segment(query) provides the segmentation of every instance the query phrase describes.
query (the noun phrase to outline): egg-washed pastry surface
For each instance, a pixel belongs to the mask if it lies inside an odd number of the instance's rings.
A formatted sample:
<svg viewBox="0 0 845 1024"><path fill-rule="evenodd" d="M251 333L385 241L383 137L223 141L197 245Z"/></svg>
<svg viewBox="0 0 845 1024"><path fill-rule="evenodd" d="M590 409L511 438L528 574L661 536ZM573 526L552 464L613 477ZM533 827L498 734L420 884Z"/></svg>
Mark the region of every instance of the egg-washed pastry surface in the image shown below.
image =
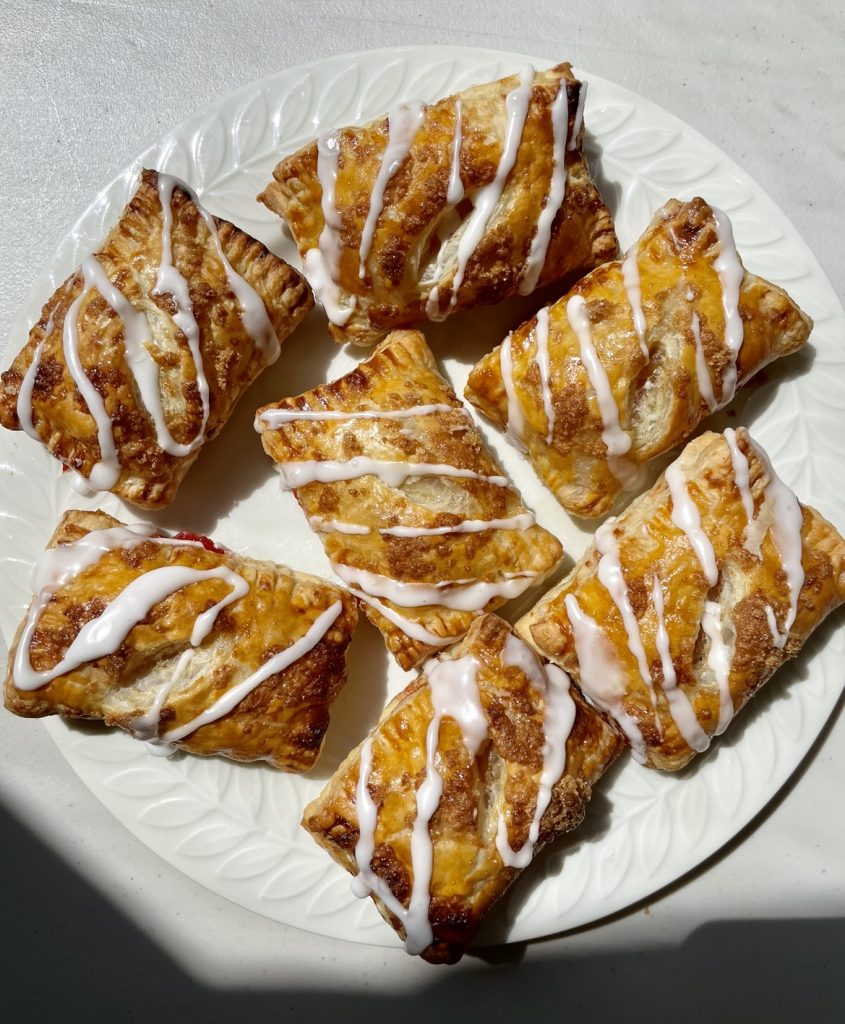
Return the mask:
<svg viewBox="0 0 845 1024"><path fill-rule="evenodd" d="M327 313L334 339L372 345L392 329L426 319L441 320L451 313L494 302L589 269L615 256L618 248L612 220L592 180L582 150L585 85L573 78L568 63L537 73L528 65L517 75L469 89L428 106L412 101L397 105L384 117L367 125L330 131L277 165L273 180L258 198L287 221L302 256L306 276Z"/></svg>
<svg viewBox="0 0 845 1024"><path fill-rule="evenodd" d="M5 684L6 708L27 718L49 715L96 719L130 731L138 738L200 754L219 754L240 761L266 760L278 768L298 772L309 769L318 758L329 719L329 706L346 681L346 651L358 616L355 602L346 592L322 580L274 564L240 557L192 534L162 537L146 526L127 527L102 512L67 511L33 573L34 600L13 641Z"/></svg>
<svg viewBox="0 0 845 1024"><path fill-rule="evenodd" d="M819 513L801 504L777 476L763 450L741 429L705 434L689 444L650 491L636 499L618 519L610 519L597 531L595 541L567 578L520 620L516 629L536 650L568 671L589 699L613 716L628 738L636 759L666 770L678 770L727 728L733 717L785 660L797 655L810 633L845 599L845 540Z"/></svg>
<svg viewBox="0 0 845 1024"><path fill-rule="evenodd" d="M641 465L689 437L706 415L731 401L736 389L770 361L798 350L808 338L812 323L782 289L742 270L727 216L698 198L686 203L669 200L622 262L607 263L584 278L568 294L517 329L471 371L465 395L526 450L536 471L567 511L582 516L604 515Z"/></svg>
<svg viewBox="0 0 845 1024"><path fill-rule="evenodd" d="M544 844L581 823L593 786L625 745L618 731L582 699L559 668L543 664L502 619L488 614L475 621L465 638L450 651L426 663L421 675L389 704L371 735L342 763L322 794L304 810L303 825L340 865L354 875L353 888L358 896L371 895L383 916L405 940L407 951L434 963L458 961L490 907Z"/></svg>
<svg viewBox="0 0 845 1024"><path fill-rule="evenodd" d="M343 378L258 410L255 420L266 452L277 462L285 485L292 489L313 529L318 532L336 573L348 585L402 667L411 668L435 650L448 646L466 632L475 617L541 583L562 560L560 542L538 525L486 447L467 412L440 373L421 333L401 330L390 335L369 358Z"/></svg>
<svg viewBox="0 0 845 1024"><path fill-rule="evenodd" d="M79 270L65 281L48 300L26 344L0 379L0 423L11 429L21 429L41 443L92 490L110 490L136 505L155 509L169 503L203 445L221 431L241 395L263 368L277 358L280 345L314 304L303 277L234 225L207 214L183 184L171 176L145 169L136 192L100 250L83 261Z"/></svg>

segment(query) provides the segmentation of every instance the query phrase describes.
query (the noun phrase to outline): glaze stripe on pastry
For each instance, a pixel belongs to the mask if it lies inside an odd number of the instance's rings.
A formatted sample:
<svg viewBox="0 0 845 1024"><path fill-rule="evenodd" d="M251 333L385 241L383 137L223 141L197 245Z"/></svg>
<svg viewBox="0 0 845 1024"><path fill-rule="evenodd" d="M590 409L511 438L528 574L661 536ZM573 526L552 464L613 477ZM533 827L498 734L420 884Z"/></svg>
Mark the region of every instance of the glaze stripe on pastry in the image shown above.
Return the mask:
<svg viewBox="0 0 845 1024"><path fill-rule="evenodd" d="M782 289L742 270L728 217L698 197L685 204L673 199L656 213L649 227L623 260L604 264L579 281L569 293L511 332L498 348L481 359L470 373L465 396L524 447L537 473L567 511L584 516L603 516L634 479L640 466L687 438L707 415L732 400L736 390L773 359L796 352L808 339L812 323Z"/></svg>
<svg viewBox="0 0 845 1024"><path fill-rule="evenodd" d="M775 472L765 452L742 430L705 434L689 444L650 491L636 499L618 519L610 519L597 531L595 542L566 579L518 623L517 629L538 651L570 673L589 699L612 716L626 735L636 760L671 770L679 768L724 730L747 700L787 658L795 656L812 630L845 599L845 539L815 511L802 505Z"/></svg>

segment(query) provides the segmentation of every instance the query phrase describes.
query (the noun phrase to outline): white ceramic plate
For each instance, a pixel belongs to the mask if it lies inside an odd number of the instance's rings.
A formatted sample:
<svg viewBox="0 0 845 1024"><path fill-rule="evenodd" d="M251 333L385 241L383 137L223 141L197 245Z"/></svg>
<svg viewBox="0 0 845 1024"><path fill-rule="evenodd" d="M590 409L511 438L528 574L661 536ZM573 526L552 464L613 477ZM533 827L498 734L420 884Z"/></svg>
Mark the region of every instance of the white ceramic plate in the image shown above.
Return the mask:
<svg viewBox="0 0 845 1024"><path fill-rule="evenodd" d="M161 760L124 734L50 720L45 725L70 764L93 792L139 839L189 876L233 901L279 921L333 937L386 945L397 941L370 903L353 898L347 878L297 825L303 807L376 719L387 697L409 678L389 661L377 633L364 623L353 641L349 685L335 706L322 760L308 776L294 777L265 768L183 756ZM786 667L716 746L679 777L661 776L626 761L607 778L581 831L540 856L484 928L484 942L528 939L588 923L637 901L682 875L724 844L764 806L798 764L824 723L841 690L844 634L827 624L794 666ZM666 198L702 195L731 214L738 246L749 269L784 285L816 321L810 349L772 370L720 420L748 425L800 496L845 527L845 506L837 488L845 455L845 359L835 339L845 336L845 314L817 262L782 212L732 161L679 119L614 84L584 73L590 87L585 117L594 169L613 212L623 247L633 241ZM282 72L227 97L173 130L100 193L64 240L33 289L13 332L6 365L52 290L101 241L132 192L141 165L174 172L194 186L210 210L236 222L296 264L296 251L277 220L254 200L278 160L327 127L371 119L402 98L433 100L458 89L516 71L526 58L501 52L446 47L393 49L333 58ZM207 533L237 550L329 576L328 562L290 495L280 495L274 472L252 429L253 410L261 403L304 390L350 369L356 359L327 339L322 314L315 311L248 395L221 436L204 451L170 509L146 518L161 526ZM0 551L8 596L0 608L0 626L8 643L29 599L28 572L64 507L101 507L133 522L140 516L110 495L87 501L68 491L54 461L24 436L3 433L0 461ZM459 395L470 366L531 310L531 298L455 318L426 331ZM483 423L484 433L542 523L562 538L569 554L578 557L589 536L563 513L516 452Z"/></svg>

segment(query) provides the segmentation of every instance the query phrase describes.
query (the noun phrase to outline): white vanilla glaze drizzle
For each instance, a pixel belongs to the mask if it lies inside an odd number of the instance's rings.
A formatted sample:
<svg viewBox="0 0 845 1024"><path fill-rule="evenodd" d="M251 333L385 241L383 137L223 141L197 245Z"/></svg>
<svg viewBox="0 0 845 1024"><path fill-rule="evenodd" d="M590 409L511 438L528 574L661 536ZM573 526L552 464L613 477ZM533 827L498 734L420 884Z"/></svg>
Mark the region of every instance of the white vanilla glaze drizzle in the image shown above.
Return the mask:
<svg viewBox="0 0 845 1024"><path fill-rule="evenodd" d="M468 263L483 238L492 215L500 200L507 180L515 164L531 99L534 74L534 69L527 64L519 73L519 85L508 93L505 102L507 121L504 145L495 176L491 182L479 190L474 199L474 207L459 241L457 252L457 264L453 280L450 305L455 306Z"/></svg>
<svg viewBox="0 0 845 1024"><path fill-rule="evenodd" d="M355 857L359 872L351 881L351 888L354 895L359 898L364 898L373 893L382 901L390 912L404 924L407 920L407 910L393 894L388 885L372 870L371 863L375 848L375 833L377 824L378 810L369 791L368 783L372 767L372 753L373 735L366 739L361 748L359 759L359 774L356 792L356 812L358 820L359 836L355 849Z"/></svg>
<svg viewBox="0 0 845 1024"><path fill-rule="evenodd" d="M722 303L725 320L725 344L728 350L730 361L723 372L721 404L725 406L733 397L737 384L736 361L743 343L744 335L743 322L739 312L739 294L744 275L744 271L735 246L731 223L727 215L723 211L711 206L715 228L719 244L719 252L713 265L719 277L722 294Z"/></svg>
<svg viewBox="0 0 845 1024"><path fill-rule="evenodd" d="M539 372L544 410L546 416L547 426L546 441L550 446L553 442L555 422L555 411L551 383L551 367L549 349L550 314L548 307L544 307L537 314L537 323L534 331L536 346L536 360Z"/></svg>
<svg viewBox="0 0 845 1024"><path fill-rule="evenodd" d="M573 123L573 127L568 146L570 151L575 149L578 143L578 137L581 127L588 86L588 82L580 82L579 96Z"/></svg>
<svg viewBox="0 0 845 1024"><path fill-rule="evenodd" d="M589 317L585 301L582 295L574 295L567 301L567 317L579 343L580 358L595 393L603 425L602 438L608 453L608 466L613 474L624 485L630 476L633 468L628 460L622 458L631 448L631 436L621 427L618 408L604 367L599 358L593 343Z"/></svg>
<svg viewBox="0 0 845 1024"><path fill-rule="evenodd" d="M607 636L599 624L582 610L574 595L568 594L565 599L565 606L572 629L576 656L578 663L581 689L591 702L614 718L630 742L632 755L638 762L645 763L645 742L638 723L624 708L623 701L626 690L624 675Z"/></svg>
<svg viewBox="0 0 845 1024"><path fill-rule="evenodd" d="M525 419L516 390L513 374L512 347L512 334L509 333L500 347L500 371L507 402L507 417L506 432L517 447L524 450L524 443L523 439L525 423Z"/></svg>
<svg viewBox="0 0 845 1024"><path fill-rule="evenodd" d="M96 424L98 442L100 450L100 459L92 466L87 481L94 490L110 490L120 477L120 466L112 430L112 424L102 397L90 380L82 364L79 353L78 334L78 320L81 304L87 292L95 286L90 273L92 264L98 261L91 255L81 265L83 280L82 289L67 311L63 326L63 352L67 368L89 411Z"/></svg>
<svg viewBox="0 0 845 1024"><path fill-rule="evenodd" d="M496 838L497 851L505 865L517 869L524 869L532 860L539 834L541 820L551 800L553 787L563 775L566 761L566 744L575 720L576 708L569 691L570 681L565 672L555 665L543 665L533 651L515 635L508 634L502 654L503 667L516 667L525 674L533 688L543 697L544 705L543 738L543 759L534 812L527 837L519 851L514 851L510 845L505 817L500 814Z"/></svg>
<svg viewBox="0 0 845 1024"><path fill-rule="evenodd" d="M561 76L550 114L552 127L552 168L548 196L539 217L519 291L523 295L531 293L536 286L545 263L553 225L565 197L566 183L565 159L567 140L569 107L568 103L567 80Z"/></svg>
<svg viewBox="0 0 845 1024"><path fill-rule="evenodd" d="M32 669L29 651L34 633L43 612L54 593L46 587L31 608L16 654L14 666L14 681L19 690L33 690L42 687L58 677L115 652L135 626L143 620L154 606L178 590L207 579L221 579L231 587L230 595L196 619L190 641L195 647L208 635L219 611L228 604L246 594L250 587L243 578L224 566L203 570L182 566L165 566L150 570L132 580L106 607L100 616L85 623L63 656L53 668L39 672Z"/></svg>
<svg viewBox="0 0 845 1024"><path fill-rule="evenodd" d="M685 533L692 548L701 566L708 584L712 587L718 582L718 570L714 548L708 536L701 526L700 512L688 493L686 476L678 458L665 470L665 479L668 486L672 503L671 519L674 524Z"/></svg>
<svg viewBox="0 0 845 1024"><path fill-rule="evenodd" d="M202 411L201 425L193 442L187 445L177 445L164 424L164 432L174 450L169 447L163 449L175 455L187 455L202 445L210 412L208 383L205 373L200 344L200 329L194 313L188 283L173 263L172 234L172 192L181 183L172 175L157 173L158 190L162 213L161 256L153 294L170 294L177 305L177 311L173 316L173 321L186 337L195 369L197 388L200 396ZM156 367L156 390L158 390L158 373ZM157 432L161 433L161 429L156 421ZM163 447L159 438L159 445Z"/></svg>
<svg viewBox="0 0 845 1024"><path fill-rule="evenodd" d="M464 188L461 177L461 165L460 161L462 144L462 105L460 99L455 99L455 121L453 139L451 150L451 161L446 200L448 205L453 207L460 203L464 195Z"/></svg>
<svg viewBox="0 0 845 1024"><path fill-rule="evenodd" d="M635 244L628 251L621 265L621 270L624 286L633 317L634 326L642 353L648 359L649 351L646 341L647 322L642 306L642 300L640 278L638 263L638 250Z"/></svg>
<svg viewBox="0 0 845 1024"><path fill-rule="evenodd" d="M436 660L425 668L434 713L426 732L426 763L425 776L416 793L416 812L412 828L411 849L413 884L405 921L406 938L405 947L409 954L418 955L433 941L429 912L433 866L433 844L429 830L430 822L440 803L443 792L443 781L436 767L436 757L441 723L444 717L450 717L458 724L469 755L474 758L487 736L487 722L481 703L477 683L477 675L480 665L475 657L468 655L456 660Z"/></svg>
<svg viewBox="0 0 845 1024"><path fill-rule="evenodd" d="M90 256L82 263L86 278L122 320L126 363L137 384L142 402L154 425L157 443L162 450L177 457L184 457L197 449L204 442L204 426L191 444L180 444L175 441L166 423L161 397L159 367L147 347L153 341L147 316L136 310L123 294L110 280L96 257ZM202 373L197 337L191 348L198 374ZM203 408L204 418L207 411L207 388L206 384L206 402Z"/></svg>
<svg viewBox="0 0 845 1024"><path fill-rule="evenodd" d="M322 533L339 533L349 535L367 535L372 532L370 527L363 524L351 523L315 515L308 518L309 525L317 532Z"/></svg>
<svg viewBox="0 0 845 1024"><path fill-rule="evenodd" d="M424 115L424 105L419 101L414 100L398 104L388 114L388 140L370 197L369 210L363 227L359 251L359 278L364 279L366 272L366 263L372 244L373 237L378 219L383 210L385 189L390 180L398 171L408 156L415 136L422 123Z"/></svg>
<svg viewBox="0 0 845 1024"><path fill-rule="evenodd" d="M39 442L41 438L34 426L32 397L44 347L54 330L54 311L51 312L46 323L44 333L33 354L33 358L25 373L17 396L16 411L21 428L29 436Z"/></svg>
<svg viewBox="0 0 845 1024"><path fill-rule="evenodd" d="M325 460L292 461L279 464L279 471L286 486L291 489L302 487L313 482L335 482L352 480L365 475L374 475L389 486L397 488L410 477L441 476L478 480L500 487L510 487L507 477L496 475L488 476L475 471L444 464L416 463L374 459L366 456L356 456L345 461Z"/></svg>
<svg viewBox="0 0 845 1024"><path fill-rule="evenodd" d="M719 405L713 391L712 381L703 348L700 330L700 321L697 313L693 311L691 321L691 327L695 348L695 364L698 389L710 412L715 411Z"/></svg>
<svg viewBox="0 0 845 1024"><path fill-rule="evenodd" d="M534 514L530 512L516 514L511 517L486 520L477 520L467 519L455 525L436 527L414 527L401 525L380 528L379 533L385 536L394 536L402 538L411 538L459 533L469 534L491 530L527 530L536 522Z"/></svg>
<svg viewBox="0 0 845 1024"><path fill-rule="evenodd" d="M690 701L686 694L677 684L677 676L671 655L670 642L664 614L664 596L659 578L655 574L652 587L652 597L656 620L655 644L661 660L663 676L663 691L668 703L671 714L681 736L690 748L699 753L707 749L710 741L700 724Z"/></svg>
<svg viewBox="0 0 845 1024"><path fill-rule="evenodd" d="M724 638L721 616L721 607L718 602L705 601L701 625L710 642L707 658L707 663L713 672L719 689L720 699L720 715L715 731L715 735L721 735L730 723L734 715L734 706L730 690L731 652Z"/></svg>
<svg viewBox="0 0 845 1024"><path fill-rule="evenodd" d="M636 660L641 678L648 690L652 706L655 712L655 720L658 734L662 736L662 726L657 710L657 696L642 638L638 620L632 606L621 564L619 546L613 531L615 517L611 517L596 531L595 538L596 549L600 556L597 570L598 578L611 597L621 616L626 635L629 650Z"/></svg>
<svg viewBox="0 0 845 1024"><path fill-rule="evenodd" d="M769 530L774 544L778 551L786 577L790 596L789 609L781 632L778 628L773 610L767 606L767 618L775 647L782 650L787 642L790 630L796 619L799 599L805 577L802 561L803 545L802 535L803 523L803 511L795 494L784 484L775 471L766 453L758 446L754 444L754 450L763 463L769 478L765 491L765 499L771 506L771 523Z"/></svg>
<svg viewBox="0 0 845 1024"><path fill-rule="evenodd" d="M750 489L750 475L748 462L746 457L739 447L736 438L736 434L734 428L726 428L723 435L729 449L735 481L740 494L747 519L748 525L745 532L745 547L753 554L759 555L759 543L755 547L749 547L748 534L755 517L754 512L754 501Z"/></svg>
<svg viewBox="0 0 845 1024"><path fill-rule="evenodd" d="M324 222L317 245L306 252L303 261L303 271L317 299L323 306L329 320L337 326L344 326L355 309L355 296L350 296L344 305L342 301L342 290L338 283L341 247L340 234L342 222L335 200L339 161L340 141L337 131L331 131L319 136L317 143L317 174L321 187L321 205Z"/></svg>
<svg viewBox="0 0 845 1024"><path fill-rule="evenodd" d="M383 536L390 536L407 539L453 534L467 534L498 530L527 530L536 522L533 512L524 512L510 517L486 520L467 519L450 526L422 527L399 525L377 528L378 532ZM335 532L352 535L364 535L372 532L372 528L363 524L342 521L312 515L308 522L316 532L325 533Z"/></svg>
<svg viewBox="0 0 845 1024"><path fill-rule="evenodd" d="M255 429L259 432L264 429L276 429L280 426L291 422L302 421L311 421L318 422L327 421L384 420L401 420L445 412L464 412L463 408L450 405L446 403L432 403L395 410L365 410L355 411L268 409L258 415L255 421Z"/></svg>
<svg viewBox="0 0 845 1024"><path fill-rule="evenodd" d="M252 674L228 690L213 704L188 722L163 734L161 738L163 742L173 742L183 738L201 727L217 720L234 709L240 702L269 677L281 672L316 647L332 626L343 610L342 601L336 601L317 617L305 634L288 647L274 655Z"/></svg>
<svg viewBox="0 0 845 1024"><path fill-rule="evenodd" d="M217 256L223 266L229 286L241 308L241 322L257 349L261 352L267 365L274 363L280 354L280 344L264 303L260 296L244 277L233 268L226 255L219 237L214 217L202 207L193 191L186 184L179 182L180 186L190 194L212 238Z"/></svg>
<svg viewBox="0 0 845 1024"><path fill-rule="evenodd" d="M770 504L772 519L769 530L783 565L790 594L790 604L782 633L778 628L772 606L766 605L766 617L775 647L783 649L796 616L799 597L804 582L802 529L803 517L800 504L794 494L778 477L766 453L748 439L763 464L770 479L765 489L764 502ZM727 428L723 435L730 451L735 480L741 496L747 519L744 535L744 545L749 552L759 557L765 528L754 531L761 518L755 518L753 496L750 489L750 475L748 461L738 445L735 430Z"/></svg>
<svg viewBox="0 0 845 1024"><path fill-rule="evenodd" d="M457 637L453 636L440 637L427 629L419 623L407 618L381 602L376 598L366 594L353 586L349 586L350 592L359 600L371 606L380 614L399 628L408 636L413 639L436 648L450 645Z"/></svg>
<svg viewBox="0 0 845 1024"><path fill-rule="evenodd" d="M412 828L411 845L412 890L407 909L395 897L386 882L372 870L378 809L369 791L369 780L372 769L372 734L362 745L359 760L359 774L356 792L356 806L359 834L355 849L355 857L359 872L352 880L352 893L363 898L373 892L404 926L406 934L405 949L411 955L418 955L434 940L430 920L431 881L433 870L433 845L429 829L430 822L442 798L443 782L435 764L441 723L444 717L452 718L458 726L470 757L474 758L487 736L487 723L477 686L478 660L471 655L455 660L432 660L425 667L433 713L426 732L426 760L425 775L416 793L416 812Z"/></svg>
<svg viewBox="0 0 845 1024"><path fill-rule="evenodd" d="M401 607L412 608L439 606L461 611L477 611L483 608L494 598L510 600L521 594L530 587L537 574L533 572L520 573L498 581L461 580L447 581L436 584L400 581L369 571L338 563L333 563L333 569L344 582L371 597L386 599Z"/></svg>

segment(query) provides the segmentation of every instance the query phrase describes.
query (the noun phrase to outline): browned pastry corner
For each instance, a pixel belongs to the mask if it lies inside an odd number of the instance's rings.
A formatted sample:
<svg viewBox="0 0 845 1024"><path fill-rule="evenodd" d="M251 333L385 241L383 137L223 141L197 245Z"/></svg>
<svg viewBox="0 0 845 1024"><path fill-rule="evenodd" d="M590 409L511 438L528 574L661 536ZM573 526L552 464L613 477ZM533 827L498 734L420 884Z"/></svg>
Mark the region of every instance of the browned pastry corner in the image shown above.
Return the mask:
<svg viewBox="0 0 845 1024"><path fill-rule="evenodd" d="M461 957L485 915L522 869L506 864L500 852L502 830L513 854L527 854L526 864L542 845L580 825L594 785L624 746L612 725L581 699L562 673L552 676L497 615L477 618L463 640L441 658L428 662L421 675L389 704L369 738L346 758L321 795L304 810L303 824L319 844L370 893L383 916L406 941L406 948L433 963L453 963ZM543 798L540 794L545 740L554 748L556 738L566 747L561 771ZM443 790L427 823L427 842L412 841L415 820L427 811L425 789L437 774ZM442 688L461 691L463 710L442 711ZM553 732L549 708L553 705L567 714L568 731ZM411 898L418 871L425 879L429 848L431 855L431 877L417 900ZM436 756L426 754L432 728L436 729ZM539 807L540 813L536 842L529 836ZM362 789L371 807L361 811ZM474 699L476 716L467 712Z"/></svg>
<svg viewBox="0 0 845 1024"><path fill-rule="evenodd" d="M158 534L105 548L94 562L56 586L52 577L47 603L37 615L37 597L12 644L5 684L5 706L18 715L36 717L58 714L68 717L96 719L134 732L139 738L171 742L195 754L219 754L238 761L265 760L284 771L303 772L314 765L329 721L329 707L346 681L346 651L358 617L354 601L346 592L319 579L272 563L240 557L192 534L166 544ZM115 634L108 653L71 667L36 689L23 689L18 659L40 674L59 665L88 622L99 621L126 589L156 571L176 567L200 570L205 576L164 595L122 640ZM81 542L93 531L113 530L123 525L103 512L66 512L47 549ZM292 663L267 676L225 712L214 711L214 705L278 655L299 643L303 651ZM222 569L239 577L247 593L220 609L207 636L195 647L190 640L199 617L234 592ZM202 714L208 719L179 739L169 737ZM19 652L28 624L35 624L27 649ZM157 715L155 701L172 684Z"/></svg>
<svg viewBox="0 0 845 1024"><path fill-rule="evenodd" d="M742 385L772 360L793 353L805 344L813 324L782 289L744 271L728 240L720 244L714 210L699 197L685 204L672 199L658 212L625 261L606 263L584 278L568 294L514 331L503 344L481 359L470 374L465 395L477 407L524 445L537 473L567 511L580 516L605 515L638 467L689 437L708 413L732 400L735 385ZM717 262L720 256L734 266L740 279L736 316L729 325L725 313L725 296ZM636 328L636 290L626 290L625 271L639 283L644 328L642 346ZM741 347L734 357L728 341L732 324L741 332ZM586 348L578 329L578 303L586 312ZM603 375L609 398L610 416L599 400ZM600 365L590 368L590 344Z"/></svg>
<svg viewBox="0 0 845 1024"><path fill-rule="evenodd" d="M518 75L477 86L422 108L409 102L366 126L342 128L282 160L259 200L288 222L318 300L325 305L334 339L366 345L379 341L392 329L490 303L586 271L617 255L618 246L611 218L592 180L582 150L584 85L573 77L568 63L526 76L524 85ZM515 132L513 154L505 147L508 131ZM515 126L525 110L521 136Z"/></svg>
<svg viewBox="0 0 845 1024"><path fill-rule="evenodd" d="M608 521L570 575L517 623L517 631L540 653L565 669L590 699L613 715L629 737L635 755L655 767L676 771L703 750L786 659L796 656L812 631L845 599L845 540L819 513L801 504L776 477L766 456L743 429L721 435L708 432L689 444L652 489L634 501L618 519ZM626 604L630 622L627 628L623 616Z"/></svg>
<svg viewBox="0 0 845 1024"><path fill-rule="evenodd" d="M469 415L440 373L421 332L395 331L357 368L338 380L257 410L256 422L265 450L274 460L323 544L336 571L348 585L402 667L408 669L464 634L479 611L490 610L544 580L560 562L563 553L558 541L534 520L484 444Z"/></svg>
<svg viewBox="0 0 845 1024"><path fill-rule="evenodd" d="M149 509L168 505L204 443L215 437L226 423L239 398L314 304L303 277L259 243L227 221L203 216L191 194L157 171L143 170L138 189L100 250L53 293L11 367L0 377L0 423L10 429L25 429L96 490L110 489L129 502ZM83 394L68 365L69 352L78 356L90 395ZM108 287L118 292L110 300L131 307L128 322L102 293ZM172 445L157 428L152 413L158 400ZM156 401L145 400L141 381L152 372ZM95 286L91 274L104 274L108 285ZM201 375L190 346L193 339L199 349ZM165 228L163 203L169 195L169 225ZM203 376L208 388L207 405L202 397ZM133 339L139 350L134 354L127 341ZM115 448L112 457L103 445Z"/></svg>

